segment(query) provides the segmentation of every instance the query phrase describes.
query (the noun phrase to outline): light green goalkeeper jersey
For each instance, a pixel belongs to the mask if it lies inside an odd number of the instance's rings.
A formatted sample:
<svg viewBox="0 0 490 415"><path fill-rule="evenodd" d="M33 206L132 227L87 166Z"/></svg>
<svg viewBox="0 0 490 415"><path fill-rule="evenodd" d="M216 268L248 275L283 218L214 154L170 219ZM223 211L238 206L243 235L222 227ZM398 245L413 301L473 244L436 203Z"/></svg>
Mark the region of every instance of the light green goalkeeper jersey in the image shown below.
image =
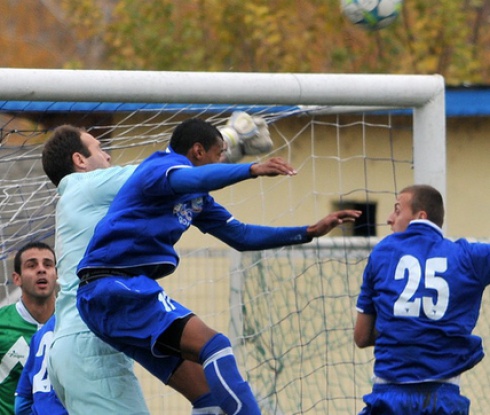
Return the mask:
<svg viewBox="0 0 490 415"><path fill-rule="evenodd" d="M23 368L29 353L29 346L32 336L41 326L31 316L21 301L1 308L0 309L0 415L14 415L14 409L15 391Z"/></svg>
<svg viewBox="0 0 490 415"><path fill-rule="evenodd" d="M76 296L79 283L79 279L76 273L77 266L84 254L98 221L105 215L112 200L122 185L133 172L136 166L116 166L84 173L75 173L65 176L60 183L57 190L60 196L56 210L56 226L55 247L57 262L58 281L60 288L57 298L55 310L56 322L54 338L90 331L80 317L76 305Z"/></svg>

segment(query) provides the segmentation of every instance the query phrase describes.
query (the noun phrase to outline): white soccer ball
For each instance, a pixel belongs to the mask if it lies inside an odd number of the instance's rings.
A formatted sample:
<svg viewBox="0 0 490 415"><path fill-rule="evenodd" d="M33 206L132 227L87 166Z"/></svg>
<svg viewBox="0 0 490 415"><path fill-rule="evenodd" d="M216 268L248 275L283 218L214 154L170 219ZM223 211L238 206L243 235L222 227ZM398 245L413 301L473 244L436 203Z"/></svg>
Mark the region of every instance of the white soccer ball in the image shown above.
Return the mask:
<svg viewBox="0 0 490 415"><path fill-rule="evenodd" d="M343 14L353 23L367 30L377 30L386 27L394 22L400 14L403 0L341 0L341 9Z"/></svg>

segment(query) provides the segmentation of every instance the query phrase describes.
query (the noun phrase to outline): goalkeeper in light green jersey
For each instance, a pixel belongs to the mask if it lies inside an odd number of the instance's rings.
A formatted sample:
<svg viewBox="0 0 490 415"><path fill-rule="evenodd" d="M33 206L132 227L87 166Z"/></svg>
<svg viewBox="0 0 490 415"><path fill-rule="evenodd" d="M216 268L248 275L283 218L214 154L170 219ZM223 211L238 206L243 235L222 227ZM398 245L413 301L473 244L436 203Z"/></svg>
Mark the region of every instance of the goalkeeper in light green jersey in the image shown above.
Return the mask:
<svg viewBox="0 0 490 415"><path fill-rule="evenodd" d="M14 415L15 390L22 370L29 353L29 344L33 335L51 316L54 312L57 279L55 254L50 246L42 242L30 242L22 247L15 256L14 261L13 283L21 289L21 298L16 303L0 308L0 415Z"/></svg>

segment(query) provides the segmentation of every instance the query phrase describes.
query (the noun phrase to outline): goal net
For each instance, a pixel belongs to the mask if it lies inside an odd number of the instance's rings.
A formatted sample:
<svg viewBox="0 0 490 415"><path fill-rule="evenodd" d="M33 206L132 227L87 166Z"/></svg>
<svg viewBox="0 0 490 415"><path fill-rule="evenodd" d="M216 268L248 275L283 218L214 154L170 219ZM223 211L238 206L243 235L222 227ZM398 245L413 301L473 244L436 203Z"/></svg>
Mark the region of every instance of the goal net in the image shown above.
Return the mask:
<svg viewBox="0 0 490 415"><path fill-rule="evenodd" d="M3 273L0 278L0 304L14 303L20 294L11 283L13 253L29 240L53 241L56 192L43 173L40 158L43 144L55 126L66 123L81 126L100 139L115 164L139 163L146 156L165 147L175 126L187 117L201 117L217 125L224 125L234 110L242 110L266 119L275 146L269 153L243 159L248 162L274 156L285 157L298 171L297 177L259 178L213 193L214 197L243 222L277 226L311 224L335 209L354 208L363 210L362 219L354 226L343 227L307 245L258 252L238 253L212 238L191 229L178 244L182 262L175 274L160 281L170 295L194 310L212 327L230 335L242 372L256 393L264 414L354 414L362 408L362 395L371 390L372 350L357 350L352 340L356 300L366 259L377 240L390 232L385 223L398 190L415 182L432 184L445 195L445 136L444 81L439 76L262 74L27 70L0 69L0 238ZM151 413L189 413L189 404L138 367L138 372ZM467 396L477 395L472 403L473 413L486 398L478 383L462 385Z"/></svg>

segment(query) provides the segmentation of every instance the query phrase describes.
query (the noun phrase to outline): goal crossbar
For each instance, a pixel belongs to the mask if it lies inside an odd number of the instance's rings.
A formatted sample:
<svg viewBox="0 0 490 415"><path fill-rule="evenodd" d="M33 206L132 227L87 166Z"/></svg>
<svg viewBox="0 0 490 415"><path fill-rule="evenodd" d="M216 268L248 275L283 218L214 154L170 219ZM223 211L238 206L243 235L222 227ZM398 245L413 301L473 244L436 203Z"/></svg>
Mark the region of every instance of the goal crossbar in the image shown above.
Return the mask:
<svg viewBox="0 0 490 415"><path fill-rule="evenodd" d="M107 102L184 103L224 103L267 105L331 105L337 108L350 106L355 109L378 107L412 108L414 113L414 183L426 183L438 188L444 198L446 194L445 167L446 154L435 150L445 148L446 133L445 120L445 91L444 78L439 75L350 74L261 73L129 71L95 70L14 69L0 67L0 88L2 100L27 101L74 101L81 102L100 101L101 96Z"/></svg>
<svg viewBox="0 0 490 415"><path fill-rule="evenodd" d="M444 82L442 76L436 75L336 74L272 73L185 72L87 70L13 69L4 68L0 70L0 87L2 98L6 100L89 101L98 101L102 95L107 102L158 102L207 103L267 104L325 105L387 106L406 107L422 107L444 91Z"/></svg>

